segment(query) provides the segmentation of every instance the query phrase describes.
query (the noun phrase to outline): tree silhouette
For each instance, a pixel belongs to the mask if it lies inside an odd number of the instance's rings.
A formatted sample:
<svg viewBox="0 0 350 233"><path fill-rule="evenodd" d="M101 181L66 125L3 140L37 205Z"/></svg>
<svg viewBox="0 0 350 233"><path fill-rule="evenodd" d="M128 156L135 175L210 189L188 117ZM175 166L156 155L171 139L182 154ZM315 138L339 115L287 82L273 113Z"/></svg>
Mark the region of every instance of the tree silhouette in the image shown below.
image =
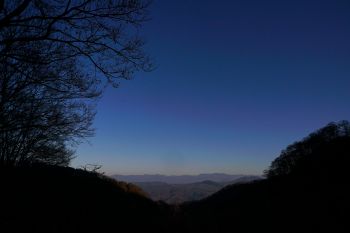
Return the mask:
<svg viewBox="0 0 350 233"><path fill-rule="evenodd" d="M116 87L119 79L130 79L135 71L141 70L146 71L151 70L152 66L148 57L143 51L143 42L137 35L137 29L147 18L147 11L148 1L134 0L70 0L66 1L22 0L15 1L2 1L0 7L0 162L11 165L36 161L54 164L67 165L74 152L69 148L79 142L84 138L94 134L91 125L94 115L94 105L107 83L111 84Z"/></svg>
<svg viewBox="0 0 350 233"><path fill-rule="evenodd" d="M16 71L5 65L1 65L4 71L0 75L1 98L0 103L0 162L13 165L20 163L36 162L38 161L62 165L67 165L72 155L72 151L67 148L67 142L77 142L78 139L92 135L93 132L90 126L92 122L94 114L91 104L87 99L95 97L99 94L93 89L93 82L80 75L71 61L66 60L61 62L60 66L34 66L36 65L24 66L27 75L17 74Z"/></svg>
<svg viewBox="0 0 350 233"><path fill-rule="evenodd" d="M307 137L300 141L289 145L286 149L281 152L280 156L273 161L270 166L268 170L265 171L265 176L270 177L288 175L299 171L307 169L311 169L312 168L307 166L320 160L323 155L326 156L325 160L331 161L330 154L325 153L326 148L327 150L327 145L344 139L348 140L350 137L350 123L347 121L341 121L337 123L333 122L311 134ZM333 146L333 152L328 153L339 153L339 149L334 151L335 146ZM342 141L338 148L343 144L345 144Z"/></svg>
<svg viewBox="0 0 350 233"><path fill-rule="evenodd" d="M114 82L113 78L130 78L135 70L148 70L152 67L149 60L142 50L143 44L142 40L134 34L129 26L139 27L147 18L147 11L148 1L136 0L72 0L64 1L26 0L18 1L5 1L3 9L0 13L0 55L2 62L7 61L34 64L52 64L68 58L83 59L84 62L90 62L98 71L108 77L109 81ZM36 57L21 49L34 47L39 44L43 47L35 52ZM42 58L38 60L38 56Z"/></svg>

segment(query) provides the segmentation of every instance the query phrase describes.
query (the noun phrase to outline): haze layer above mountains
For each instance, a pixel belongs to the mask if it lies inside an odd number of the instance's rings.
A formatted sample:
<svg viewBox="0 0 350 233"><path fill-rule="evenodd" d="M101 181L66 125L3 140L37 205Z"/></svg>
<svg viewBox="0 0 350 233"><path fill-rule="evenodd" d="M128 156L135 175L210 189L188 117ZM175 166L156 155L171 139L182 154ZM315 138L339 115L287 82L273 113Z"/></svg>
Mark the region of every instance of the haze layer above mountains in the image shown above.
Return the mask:
<svg viewBox="0 0 350 233"><path fill-rule="evenodd" d="M121 181L133 183L146 182L162 182L170 184L187 184L201 182L205 181L222 182L230 182L239 178L248 177L247 175L241 175L239 174L233 175L222 173L204 173L206 174L192 175L165 175L155 174L133 175L112 175L112 177L116 179Z"/></svg>

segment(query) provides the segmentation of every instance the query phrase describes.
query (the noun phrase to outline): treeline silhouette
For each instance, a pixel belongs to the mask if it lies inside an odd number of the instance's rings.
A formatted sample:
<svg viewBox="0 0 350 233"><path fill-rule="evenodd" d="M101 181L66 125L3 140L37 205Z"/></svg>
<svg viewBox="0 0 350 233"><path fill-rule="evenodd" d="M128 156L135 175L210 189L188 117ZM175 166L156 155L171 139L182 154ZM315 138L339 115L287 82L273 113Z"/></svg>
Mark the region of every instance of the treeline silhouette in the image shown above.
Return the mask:
<svg viewBox="0 0 350 233"><path fill-rule="evenodd" d="M1 204L0 215L0 232L7 232L174 232L287 232L330 232L341 233L350 232L349 218L350 202L349 179L350 131L349 122L343 121L338 123L331 123L300 141L288 146L266 171L267 179L228 186L208 198L199 201L173 205L152 201L136 186L116 181L98 173L65 167L33 164L29 166L2 166L0 170Z"/></svg>

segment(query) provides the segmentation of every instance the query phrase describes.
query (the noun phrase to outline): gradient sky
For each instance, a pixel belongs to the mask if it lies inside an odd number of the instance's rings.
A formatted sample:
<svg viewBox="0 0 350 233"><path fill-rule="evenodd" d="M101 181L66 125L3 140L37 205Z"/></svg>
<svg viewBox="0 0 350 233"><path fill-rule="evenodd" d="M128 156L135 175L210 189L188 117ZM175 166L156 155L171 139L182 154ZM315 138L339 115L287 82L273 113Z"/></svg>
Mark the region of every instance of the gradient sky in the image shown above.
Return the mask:
<svg viewBox="0 0 350 233"><path fill-rule="evenodd" d="M218 172L234 174L261 174L286 146L330 122L350 118L350 1L267 0L201 1L171 1L159 0L154 2L150 10L152 20L145 24L140 32L147 40L146 50L154 59L158 69L150 73L138 73L133 81L123 81L118 89L108 88L97 106L97 115L95 120L96 136L88 140L91 144L85 143L79 146L73 167L90 163L102 165L105 172L123 174L192 174Z"/></svg>

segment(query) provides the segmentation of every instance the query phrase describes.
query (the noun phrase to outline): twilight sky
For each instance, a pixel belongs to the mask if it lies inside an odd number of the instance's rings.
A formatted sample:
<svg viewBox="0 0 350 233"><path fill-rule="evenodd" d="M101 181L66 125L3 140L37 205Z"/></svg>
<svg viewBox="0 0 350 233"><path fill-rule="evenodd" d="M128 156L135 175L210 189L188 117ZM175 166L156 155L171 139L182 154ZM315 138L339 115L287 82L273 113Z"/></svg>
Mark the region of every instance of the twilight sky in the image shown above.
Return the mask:
<svg viewBox="0 0 350 233"><path fill-rule="evenodd" d="M85 143L79 146L73 167L90 163L102 165L106 174L191 174L221 172L233 174L260 174L280 152L286 146L330 122L350 118L350 0L241 0L225 1L155 0L150 10L152 20L146 23L140 32L147 40L146 50L154 59L158 69L150 73L138 73L134 80L121 82L120 88L107 90L98 104L95 122L96 136L88 140L91 144Z"/></svg>

